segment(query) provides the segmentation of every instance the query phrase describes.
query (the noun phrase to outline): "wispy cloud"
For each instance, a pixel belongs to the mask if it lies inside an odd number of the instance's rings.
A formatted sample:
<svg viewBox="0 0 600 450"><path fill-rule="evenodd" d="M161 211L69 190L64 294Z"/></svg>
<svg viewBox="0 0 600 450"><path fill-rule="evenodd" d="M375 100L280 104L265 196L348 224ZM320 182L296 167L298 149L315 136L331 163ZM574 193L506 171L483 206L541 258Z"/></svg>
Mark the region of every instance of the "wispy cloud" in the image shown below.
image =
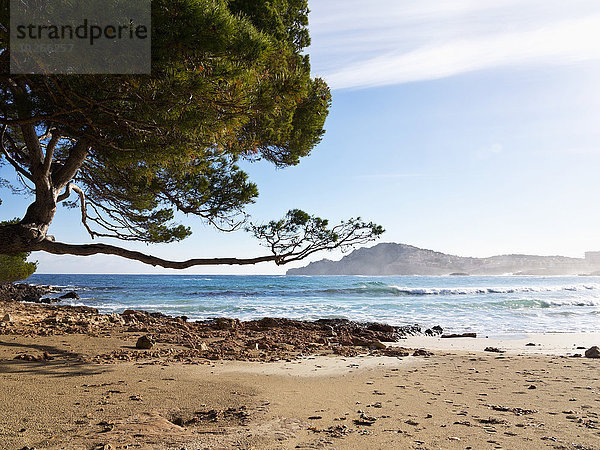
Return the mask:
<svg viewBox="0 0 600 450"><path fill-rule="evenodd" d="M600 11L596 0L572 0L568 2L552 0L499 0L492 2L461 0L443 0L420 2L391 0L349 1L312 2L312 21L313 45L311 51L315 73L325 77L333 88L359 88L436 79L479 70L506 66L529 65L568 64L575 62L600 60Z"/></svg>
<svg viewBox="0 0 600 450"><path fill-rule="evenodd" d="M365 181L372 180L370 181L379 180L385 180L396 179L411 178L422 177L423 175L419 173L383 173L381 174L369 174L357 175L352 178L358 181Z"/></svg>
<svg viewBox="0 0 600 450"><path fill-rule="evenodd" d="M485 159L489 159L503 152L503 144L495 143L489 146L479 149L475 152L475 157L481 160Z"/></svg>

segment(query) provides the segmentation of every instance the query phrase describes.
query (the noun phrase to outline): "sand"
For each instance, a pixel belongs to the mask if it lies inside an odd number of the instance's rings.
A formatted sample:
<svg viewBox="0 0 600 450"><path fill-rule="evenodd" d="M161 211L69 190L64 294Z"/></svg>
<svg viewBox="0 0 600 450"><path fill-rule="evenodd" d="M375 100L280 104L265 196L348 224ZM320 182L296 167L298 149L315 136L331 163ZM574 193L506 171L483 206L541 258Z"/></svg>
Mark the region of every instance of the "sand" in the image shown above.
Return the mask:
<svg viewBox="0 0 600 450"><path fill-rule="evenodd" d="M364 355L351 357L306 355L297 359L263 362L195 360L175 363L162 356L103 364L94 363L94 355L131 348L140 333L116 333L93 336L79 333L50 336L0 335L0 448L259 448L480 449L491 448L528 449L600 449L600 360L568 357L577 345L600 343L600 336L575 334L528 336L518 340L410 338L394 345L435 349L434 356L402 358ZM45 351L52 359L33 360L13 359L22 354L42 355ZM508 351L501 354L481 351L488 345ZM524 346L530 342L542 345L531 347Z"/></svg>
<svg viewBox="0 0 600 450"><path fill-rule="evenodd" d="M437 337L417 336L411 336L401 342L403 346L420 348L424 347L433 350L451 351L455 350L474 351L483 351L487 347L494 347L508 354L524 354L565 355L584 354L585 350L595 345L600 345L600 333L548 333L544 334L534 334L504 338L488 338L484 337L470 338L457 338L445 339Z"/></svg>

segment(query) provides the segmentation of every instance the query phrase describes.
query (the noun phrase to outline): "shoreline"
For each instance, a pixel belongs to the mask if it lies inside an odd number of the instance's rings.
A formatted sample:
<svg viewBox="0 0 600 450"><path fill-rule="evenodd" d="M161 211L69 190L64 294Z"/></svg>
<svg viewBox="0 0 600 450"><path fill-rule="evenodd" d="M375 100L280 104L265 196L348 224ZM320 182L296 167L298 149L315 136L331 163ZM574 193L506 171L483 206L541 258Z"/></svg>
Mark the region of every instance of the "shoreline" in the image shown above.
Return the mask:
<svg viewBox="0 0 600 450"><path fill-rule="evenodd" d="M0 448L100 449L145 448L170 449L223 448L450 448L573 448L600 450L600 386L597 381L600 360L551 354L552 344L540 335L525 338L541 345L527 348L525 340L497 341L484 338L444 338L414 335L380 347L395 328L379 324L376 330L347 321L303 322L269 318L246 322L223 318L199 323L135 310L122 314L100 314L92 308L0 301L0 319L8 313L13 321L0 325ZM151 349L136 349L137 340L150 334L155 342ZM567 338L567 344L579 343L582 336L568 333L551 339ZM494 344L507 353L484 352L482 347Z"/></svg>
<svg viewBox="0 0 600 450"><path fill-rule="evenodd" d="M562 281L555 281L547 277L515 278L506 281L478 278L461 281L455 277L443 277L422 281L408 277L345 277L346 281L315 277L301 281L298 277L248 276L240 277L218 276L161 276L159 281L154 277L84 276L74 275L54 277L36 274L32 282L60 286L64 292L71 289L80 290L81 300L69 300L64 303L93 306L106 313L123 311L130 308L161 312L173 315L187 315L192 320L203 320L213 317L235 317L245 320L259 319L266 316L313 320L323 317L344 317L358 321L377 321L395 325L418 323L427 327L442 325L447 326L447 331L456 333L474 331L481 335L557 331L596 331L600 304L600 285L591 280L557 277Z"/></svg>
<svg viewBox="0 0 600 450"><path fill-rule="evenodd" d="M505 337L496 337L458 338L444 339L436 337L420 336L410 336L402 341L408 347L424 347L434 351L458 351L483 352L486 347L494 347L507 354L530 355L534 354L545 355L559 355L572 357L576 355L583 356L586 350L595 345L600 345L600 332L596 332L532 333L521 336Z"/></svg>
<svg viewBox="0 0 600 450"><path fill-rule="evenodd" d="M64 299L78 299L76 292L66 292L53 286L25 284L0 285L0 320L6 315L22 315L24 320L0 321L0 334L55 334L115 332L126 326L128 333L148 331L148 325L166 324L166 329L158 330L167 334L188 334L189 327L200 326L205 328L202 339L212 332L224 332L240 337L240 330L247 328L254 332L272 333L283 328L294 328L309 332L302 337L312 346L313 353L318 353L318 347L346 347L353 350L332 353L344 356L362 354L396 346L441 351L485 351L485 347L495 347L503 353L561 355L567 356L582 355L585 350L600 343L600 332L563 332L494 334L449 338L446 331L438 325L429 330L417 325L392 326L385 323L367 322L357 322L346 319L329 319L305 320L271 317L243 321L237 318L223 317L191 321L184 316L170 316L162 313L139 310L126 310L122 313L103 313L90 306L76 306L60 302ZM199 347L182 341L178 335L173 342L163 336L163 342L181 344L194 349ZM15 327L16 322L22 322L30 327L22 330ZM74 313L79 319L74 318L70 313ZM257 341L256 350L261 346Z"/></svg>

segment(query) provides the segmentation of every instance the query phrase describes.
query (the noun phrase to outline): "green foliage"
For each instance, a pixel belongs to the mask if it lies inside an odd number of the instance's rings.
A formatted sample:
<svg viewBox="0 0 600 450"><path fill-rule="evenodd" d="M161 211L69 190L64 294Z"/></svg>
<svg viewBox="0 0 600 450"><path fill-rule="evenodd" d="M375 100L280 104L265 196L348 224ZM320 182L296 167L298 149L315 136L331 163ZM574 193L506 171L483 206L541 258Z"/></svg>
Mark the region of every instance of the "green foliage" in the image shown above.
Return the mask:
<svg viewBox="0 0 600 450"><path fill-rule="evenodd" d="M265 242L265 246L269 248L273 255L277 255L276 263L281 265L304 258L317 251L337 249L348 251L354 246L375 240L385 231L382 227L371 222L363 222L360 217L350 219L330 228L328 220L312 216L301 210L295 209L289 211L283 219L260 225L251 224L248 228L257 238Z"/></svg>
<svg viewBox="0 0 600 450"><path fill-rule="evenodd" d="M37 268L37 262L26 262L26 261L30 254L28 253L20 253L15 255L6 255L0 254L0 283L6 283L24 280L33 274ZM17 223L19 220L14 220L10 221L6 221L0 222L0 226Z"/></svg>
<svg viewBox="0 0 600 450"><path fill-rule="evenodd" d="M26 279L34 273L37 267L37 262L25 262L29 255L29 253L21 253L16 255L4 255L0 254L0 283L3 283L19 281Z"/></svg>
<svg viewBox="0 0 600 450"><path fill-rule="evenodd" d="M24 115L33 117L39 134L47 130L61 138L55 150L52 174L55 181L77 142L83 142L90 146L89 154L73 181L84 190L87 200L87 219L95 235L150 242L170 242L188 237L190 229L173 221L176 210L196 215L208 222L227 229L234 228L244 220L244 208L256 199L259 191L239 165L240 160L267 160L279 167L297 164L321 139L331 100L329 89L323 80L311 78L308 57L300 52L309 44L307 0L153 0L152 5L152 75L64 75L0 77L0 115L15 122ZM19 126L9 125L5 137L18 148L25 148ZM13 158L28 169L27 157L15 151ZM8 51L0 51L0 64L8 64ZM27 88L18 93L11 83L20 83ZM1 25L8 25L8 16L0 15Z"/></svg>
<svg viewBox="0 0 600 450"><path fill-rule="evenodd" d="M298 51L310 45L310 39L307 27L308 25L308 4L307 0L269 0L259 2L255 0L229 0L229 7L231 11L248 17L255 27L261 31L265 32L279 40L287 43L294 49Z"/></svg>

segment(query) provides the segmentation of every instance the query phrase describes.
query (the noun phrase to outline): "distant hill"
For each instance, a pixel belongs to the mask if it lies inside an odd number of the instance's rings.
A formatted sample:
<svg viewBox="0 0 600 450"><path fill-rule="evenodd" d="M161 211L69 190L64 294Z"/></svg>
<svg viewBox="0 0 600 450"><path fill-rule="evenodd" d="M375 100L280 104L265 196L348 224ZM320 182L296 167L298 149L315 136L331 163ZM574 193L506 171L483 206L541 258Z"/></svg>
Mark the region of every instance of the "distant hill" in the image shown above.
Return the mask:
<svg viewBox="0 0 600 450"><path fill-rule="evenodd" d="M600 252L587 252L585 258L574 258L561 256L509 255L494 256L485 258L461 257L425 249L421 249L410 245L393 243L381 243L372 247L357 249L337 262L325 259L311 263L304 267L287 270L287 275L457 275L494 275L509 274L532 275L568 275L585 274L600 271Z"/></svg>

